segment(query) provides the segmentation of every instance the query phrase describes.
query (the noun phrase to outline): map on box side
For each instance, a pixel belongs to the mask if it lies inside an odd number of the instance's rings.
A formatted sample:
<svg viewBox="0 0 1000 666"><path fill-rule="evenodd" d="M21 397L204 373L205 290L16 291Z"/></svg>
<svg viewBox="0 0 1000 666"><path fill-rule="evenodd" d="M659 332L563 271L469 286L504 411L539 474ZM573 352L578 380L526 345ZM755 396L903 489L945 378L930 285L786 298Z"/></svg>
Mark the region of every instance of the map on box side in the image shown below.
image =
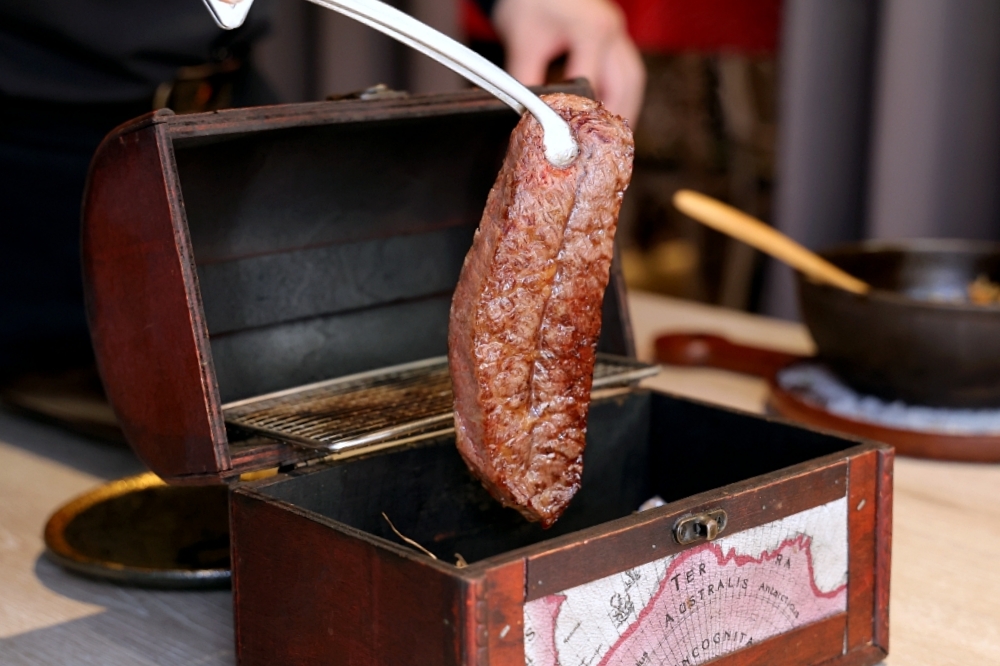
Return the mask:
<svg viewBox="0 0 1000 666"><path fill-rule="evenodd" d="M688 550L594 581L528 602L524 608L525 666L694 666L776 635L847 610L848 533L847 497L772 522L693 547Z"/></svg>

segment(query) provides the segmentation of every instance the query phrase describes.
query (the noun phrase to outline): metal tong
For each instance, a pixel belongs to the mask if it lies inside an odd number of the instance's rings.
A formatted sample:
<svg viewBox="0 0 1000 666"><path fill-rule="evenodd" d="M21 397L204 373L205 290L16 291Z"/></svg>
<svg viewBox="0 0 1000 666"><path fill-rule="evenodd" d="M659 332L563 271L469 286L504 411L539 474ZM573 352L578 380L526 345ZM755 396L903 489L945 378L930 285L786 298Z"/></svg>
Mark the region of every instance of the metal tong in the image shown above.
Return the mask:
<svg viewBox="0 0 1000 666"><path fill-rule="evenodd" d="M429 56L494 95L521 115L528 110L543 127L545 154L549 162L560 168L568 166L578 155L578 146L565 120L528 89L504 71L462 44L406 14L378 0L308 0L314 3L345 15L369 26ZM219 26L225 29L234 29L243 23L253 0L203 0Z"/></svg>

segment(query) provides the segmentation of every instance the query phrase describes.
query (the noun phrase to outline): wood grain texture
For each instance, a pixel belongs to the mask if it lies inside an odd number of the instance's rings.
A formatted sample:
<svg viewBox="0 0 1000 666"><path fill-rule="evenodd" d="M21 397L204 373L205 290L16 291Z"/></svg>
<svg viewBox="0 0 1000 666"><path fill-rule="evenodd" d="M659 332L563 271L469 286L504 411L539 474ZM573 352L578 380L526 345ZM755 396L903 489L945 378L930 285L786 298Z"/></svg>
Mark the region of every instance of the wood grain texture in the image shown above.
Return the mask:
<svg viewBox="0 0 1000 666"><path fill-rule="evenodd" d="M1000 552L1000 512L996 500L996 488L1000 486L1000 466L921 460L901 455L894 460L891 593L890 591L892 652L886 659L887 665L928 666L1000 663L1000 567L991 566ZM803 326L640 292L629 293L639 358L652 359L655 336L666 332L709 331L741 343L772 348L798 354L813 354L814 346ZM765 411L768 391L767 383L747 376L705 368L665 367L659 376L647 381L646 385L750 411ZM966 584L971 575L975 585Z"/></svg>
<svg viewBox="0 0 1000 666"><path fill-rule="evenodd" d="M870 646L857 649L825 662L819 666L869 666L881 662L885 659L887 655L886 651L877 646Z"/></svg>
<svg viewBox="0 0 1000 666"><path fill-rule="evenodd" d="M793 443L799 457L760 450L757 457L768 459L762 468L731 450L727 455L741 462L735 471L724 471L716 464L714 477L702 486L725 485L657 509L612 520L593 521L594 526L512 550L502 549L461 570L446 568L459 601L455 614L460 653L467 663L486 664L524 663L524 598L561 591L685 550L674 542L672 531L679 516L723 507L728 513L730 535L841 499L846 508L848 458L873 452L874 447L798 430L783 424L675 401L640 391L630 400L610 401L592 425L600 432L607 422L648 421L650 411L627 409L631 402L657 400L659 415L676 428L690 425L689 431L673 440L644 431L634 437L650 448L691 446L695 442L728 439L758 448L770 442L775 450ZM298 563L325 556L335 569L362 571L387 550L385 540L371 537L382 526L371 522L372 507L391 508L393 497L368 491L386 475L380 472L352 491L331 481L337 473L357 476L365 464L393 464L384 454L349 463L298 470L235 491L234 507L250 496L269 505L275 514L270 520L236 521L234 512L234 549L237 622L241 646L246 625L240 608L255 609L275 605L258 592L246 603L241 559L258 560L259 541L244 541L239 531L252 523L257 530L282 519L292 521L297 516L339 535L327 542L304 543L300 537L282 539L284 556L275 551L254 577L264 580L266 568L281 568L283 558ZM440 449L428 446L396 454L410 456L402 467L428 477L430 468L420 460L433 458ZM439 565L413 555L398 562L400 573L418 581ZM620 491L617 486L643 484L642 475L620 478L607 484L605 502ZM283 646L258 645L258 659L286 660ZM383 588L382 580L368 580L371 594L387 600L397 595L396 589ZM429 506L425 490L410 489L402 496L408 504ZM291 590L314 614L327 607L323 600ZM441 529L424 509L422 533L433 535ZM718 426L694 433L698 419L715 417ZM340 542L367 547L354 557ZM746 479L750 469L776 470ZM279 573L269 577L286 590ZM392 488L407 488L405 482L397 480ZM404 526L403 531L412 537L419 533ZM336 509L348 506L356 507L356 513ZM819 451L837 452L809 459ZM427 537L416 539L432 544Z"/></svg>
<svg viewBox="0 0 1000 666"><path fill-rule="evenodd" d="M778 371L804 357L775 350L736 344L721 336L693 333L672 333L657 337L655 341L656 358L659 362L673 365L699 367L711 367L771 379Z"/></svg>
<svg viewBox="0 0 1000 666"><path fill-rule="evenodd" d="M401 118L411 118L440 113L442 107L447 107L450 113L471 113L496 112L510 114L510 108L490 94L480 90L386 99L362 100L345 100L287 105L237 108L204 113L173 116L170 120L170 131L173 138L181 140L237 134L342 122L374 121ZM544 92L564 92L593 98L593 91L585 78L544 87Z"/></svg>
<svg viewBox="0 0 1000 666"><path fill-rule="evenodd" d="M262 437L254 437L248 440L239 441L230 443L231 469L224 473L222 477L227 478L244 473L285 466L289 466L315 458L320 458L328 454L320 449L310 452L306 452L299 447Z"/></svg>
<svg viewBox="0 0 1000 666"><path fill-rule="evenodd" d="M898 457L895 462L893 549L890 629L892 634L890 664L1000 664L1000 566L996 565L1000 552L1000 504L996 501L1000 480L1000 465L946 464Z"/></svg>
<svg viewBox="0 0 1000 666"><path fill-rule="evenodd" d="M535 600L684 550L673 538L673 526L681 516L722 508L729 516L725 534L730 534L771 522L844 496L846 481L846 466L841 453L695 496L658 509L642 512L616 522L615 526L598 526L539 544L527 552L527 600Z"/></svg>
<svg viewBox="0 0 1000 666"><path fill-rule="evenodd" d="M877 492L875 586L875 593L874 644L887 652L889 651L890 589L892 541L894 469L895 451L891 449L880 449L878 453L877 484Z"/></svg>
<svg viewBox="0 0 1000 666"><path fill-rule="evenodd" d="M280 664L287 665L325 663L414 665L459 664L462 660L461 612L464 582L457 570L391 544L377 544L357 531L332 529L329 521L314 520L287 504L266 499L246 489L233 493L231 505L233 581L237 652L241 665Z"/></svg>
<svg viewBox="0 0 1000 666"><path fill-rule="evenodd" d="M730 666L790 666L809 665L823 663L838 664L843 651L843 639L846 621L844 613L763 641L726 656L714 660L709 663Z"/></svg>
<svg viewBox="0 0 1000 666"><path fill-rule="evenodd" d="M682 334L697 331L724 337L737 344L769 348L805 356L814 354L815 350L807 331L799 324L664 296L632 290L628 295L638 359L656 363L655 341L658 336L670 333ZM645 381L644 386L705 401L714 404L753 413L764 413L768 396L767 384L756 377L712 368L662 365L660 374Z"/></svg>
<svg viewBox="0 0 1000 666"><path fill-rule="evenodd" d="M116 129L100 146L92 163L85 195L82 242L84 285L89 323L102 380L125 435L142 459L162 477L178 480L194 475L215 475L229 466L218 394L211 371L212 363L176 174L165 123L171 114L156 113Z"/></svg>
<svg viewBox="0 0 1000 666"><path fill-rule="evenodd" d="M486 597L486 582L484 578L478 577L469 581L465 587L465 594L460 615L462 642L462 663L471 666L487 666L489 662L489 648L488 607Z"/></svg>
<svg viewBox="0 0 1000 666"><path fill-rule="evenodd" d="M848 493L848 529L849 551L848 600L848 619L846 647L850 650L872 644L874 631L876 543L876 520L878 501L876 493L881 485L877 482L878 462L877 450L872 450L851 458L849 464Z"/></svg>
<svg viewBox="0 0 1000 666"><path fill-rule="evenodd" d="M240 460L232 461L219 405L223 401L410 360L446 351L447 308L454 279L445 264L460 265L493 176L492 153L500 151L518 117L482 90L399 99L274 106L178 116L163 110L119 127L101 145L92 165L85 202L83 251L88 309L102 376L127 438L156 473L175 482L212 482L285 459L290 449L263 445L238 451ZM621 354L632 351L623 284L616 284L605 304L605 335L599 349ZM381 262L395 267L395 279L375 290ZM581 80L547 88L588 95L589 85ZM415 264L414 255L430 273L400 276L399 266ZM395 323L406 313L417 318L407 337ZM359 233L371 258L346 246ZM387 179L400 185L391 197L381 185ZM331 260L345 251L353 262ZM429 193L453 189L443 200ZM347 320L329 320L343 310ZM431 235L418 242L417 231ZM435 261L436 251L450 261ZM612 279L622 280L617 265Z"/></svg>
<svg viewBox="0 0 1000 666"><path fill-rule="evenodd" d="M673 194L673 204L683 213L704 224L746 244L788 265L817 282L830 285L854 294L867 294L872 287L803 246L774 227L733 207L718 200L695 191L682 189Z"/></svg>
<svg viewBox="0 0 1000 666"><path fill-rule="evenodd" d="M488 633L489 666L521 666L525 663L523 626L524 622L523 607L525 592L525 560L519 559L513 562L493 568L485 575L487 614L485 627Z"/></svg>
<svg viewBox="0 0 1000 666"><path fill-rule="evenodd" d="M80 579L41 560L41 528L47 516L61 504L103 480L139 471L122 451L0 412L0 541L3 545L0 572L0 662L14 666L70 663L229 666L234 665L230 593L137 591ZM957 666L1000 663L1000 567L992 566L1000 552L999 466L950 463L901 457L895 459L891 604L892 654L885 662L890 666ZM649 294L633 293L629 296L640 356L651 360L654 335L665 330L710 330L747 344L770 345L793 353L809 353L809 338L802 327L794 324ZM751 411L762 410L767 388L762 380L706 368L666 368L650 382L665 390ZM823 665L851 666L876 663L882 651L874 645Z"/></svg>
<svg viewBox="0 0 1000 666"><path fill-rule="evenodd" d="M48 516L67 501L105 481L142 472L143 466L128 449L66 433L59 429L14 416L0 408L0 591L0 665L15 666L98 664L102 666L189 666L193 664L234 664L230 594L227 590L191 593L136 589L79 577L59 568L43 556L42 529Z"/></svg>

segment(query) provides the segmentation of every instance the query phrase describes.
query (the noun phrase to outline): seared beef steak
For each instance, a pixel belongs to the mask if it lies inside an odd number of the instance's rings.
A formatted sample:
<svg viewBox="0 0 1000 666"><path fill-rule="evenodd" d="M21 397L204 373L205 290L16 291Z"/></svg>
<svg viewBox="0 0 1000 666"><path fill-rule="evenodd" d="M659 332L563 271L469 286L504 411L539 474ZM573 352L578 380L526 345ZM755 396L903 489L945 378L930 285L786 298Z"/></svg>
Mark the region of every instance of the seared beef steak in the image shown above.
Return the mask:
<svg viewBox="0 0 1000 666"><path fill-rule="evenodd" d="M608 282L618 211L631 175L634 148L632 134L625 122L592 100L558 93L543 99L569 122L581 154L564 170L551 165L544 156L542 127L527 113L513 132L503 167L491 191L480 226L466 259L452 303L449 336L449 359L455 395L455 415L458 449L470 468L496 499L548 527L560 516L579 487L596 345L600 330L603 295Z"/></svg>

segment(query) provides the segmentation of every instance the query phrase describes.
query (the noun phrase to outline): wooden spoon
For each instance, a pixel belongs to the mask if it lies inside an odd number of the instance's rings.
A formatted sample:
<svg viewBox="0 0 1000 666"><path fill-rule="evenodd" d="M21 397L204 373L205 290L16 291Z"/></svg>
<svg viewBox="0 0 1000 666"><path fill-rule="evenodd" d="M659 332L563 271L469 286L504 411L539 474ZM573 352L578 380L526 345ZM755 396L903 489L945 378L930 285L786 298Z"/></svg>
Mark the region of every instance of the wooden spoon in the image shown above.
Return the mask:
<svg viewBox="0 0 1000 666"><path fill-rule="evenodd" d="M801 272L814 281L837 287L856 294L867 294L871 289L870 285L850 275L762 221L704 194L682 189L674 193L673 202L678 210L696 220L731 237L741 241Z"/></svg>

